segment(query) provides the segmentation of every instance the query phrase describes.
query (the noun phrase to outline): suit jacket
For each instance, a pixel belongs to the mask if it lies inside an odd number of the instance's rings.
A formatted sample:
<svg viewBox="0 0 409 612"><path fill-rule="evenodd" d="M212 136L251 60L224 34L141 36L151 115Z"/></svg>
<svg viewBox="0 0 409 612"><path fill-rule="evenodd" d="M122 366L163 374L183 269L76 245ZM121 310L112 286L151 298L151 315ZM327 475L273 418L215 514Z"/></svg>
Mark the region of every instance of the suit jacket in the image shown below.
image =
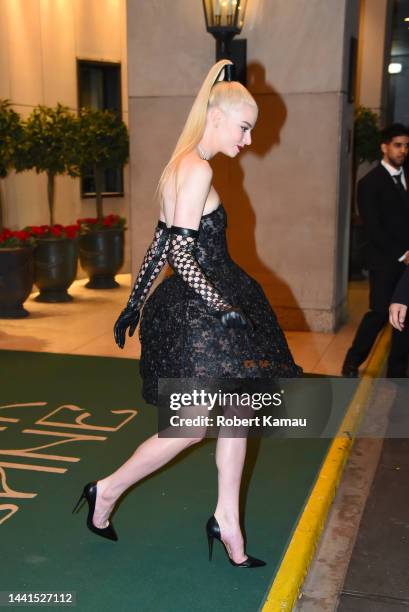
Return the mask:
<svg viewBox="0 0 409 612"><path fill-rule="evenodd" d="M381 163L373 169L358 182L357 203L363 222L366 239L368 269L388 268L398 263L398 259L409 249L409 172L405 170L406 183L408 187L407 191L400 190L391 176Z"/></svg>
<svg viewBox="0 0 409 612"><path fill-rule="evenodd" d="M394 291L391 301L391 303L397 303L404 304L409 306L409 266L408 266L399 281Z"/></svg>

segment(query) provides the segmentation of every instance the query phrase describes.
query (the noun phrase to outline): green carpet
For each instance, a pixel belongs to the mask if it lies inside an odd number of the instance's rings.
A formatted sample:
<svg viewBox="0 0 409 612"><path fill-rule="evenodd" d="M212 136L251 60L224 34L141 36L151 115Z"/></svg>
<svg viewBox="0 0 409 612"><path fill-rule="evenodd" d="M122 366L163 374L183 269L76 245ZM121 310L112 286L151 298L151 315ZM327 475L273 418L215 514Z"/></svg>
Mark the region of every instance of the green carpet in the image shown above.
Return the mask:
<svg viewBox="0 0 409 612"><path fill-rule="evenodd" d="M189 612L257 611L264 600L331 441L327 439L250 439L242 488L248 553L266 560L267 566L253 570L243 570L230 565L219 542L215 541L213 561L209 563L204 526L216 506L217 476L214 458L216 440L208 439L188 449L166 466L130 489L112 517L120 541L112 542L92 534L85 526L87 504L76 514L71 513L85 483L106 476L128 458L139 443L154 433L156 426L156 408L146 405L141 398L137 360L10 351L0 351L1 402L0 413L0 459L1 473L0 526L3 567L0 591L76 591L77 610L103 610ZM11 449L35 449L27 457L10 454ZM53 433L93 436L82 440L50 435ZM17 469L9 464L25 464L25 469ZM19 509L11 516L10 503ZM31 455L41 454L54 456L50 459ZM21 497L21 493L37 495Z"/></svg>

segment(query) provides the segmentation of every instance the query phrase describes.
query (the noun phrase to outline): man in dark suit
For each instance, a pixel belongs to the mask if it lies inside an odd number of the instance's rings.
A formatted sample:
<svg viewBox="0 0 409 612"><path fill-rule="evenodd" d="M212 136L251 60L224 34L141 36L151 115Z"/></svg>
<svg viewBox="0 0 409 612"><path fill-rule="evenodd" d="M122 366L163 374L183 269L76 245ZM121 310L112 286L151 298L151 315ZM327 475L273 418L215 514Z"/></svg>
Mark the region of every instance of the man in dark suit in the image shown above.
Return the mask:
<svg viewBox="0 0 409 612"><path fill-rule="evenodd" d="M357 376L359 365L365 361L379 333L388 321L389 305L396 286L409 263L409 174L403 170L409 149L409 130L401 124L393 124L381 132L381 149L384 157L379 164L358 182L358 208L362 218L367 242L367 258L369 273L369 310L364 316L359 326L352 344L346 355L341 374L351 377ZM397 329L393 330L391 351L388 359L387 376L400 378L406 376L409 353L409 328L407 333L399 333Z"/></svg>

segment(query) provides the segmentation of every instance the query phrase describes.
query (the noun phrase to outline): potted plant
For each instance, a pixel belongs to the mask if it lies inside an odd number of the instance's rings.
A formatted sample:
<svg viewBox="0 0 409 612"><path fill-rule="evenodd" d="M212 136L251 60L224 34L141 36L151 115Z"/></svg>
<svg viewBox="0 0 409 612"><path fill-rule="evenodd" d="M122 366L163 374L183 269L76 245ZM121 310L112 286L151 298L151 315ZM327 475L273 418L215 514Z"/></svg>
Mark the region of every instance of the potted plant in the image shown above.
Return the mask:
<svg viewBox="0 0 409 612"><path fill-rule="evenodd" d="M20 318L28 316L29 312L23 307L23 304L31 292L34 280L33 240L29 233L24 231L12 231L6 227L0 233L0 318Z"/></svg>
<svg viewBox="0 0 409 612"><path fill-rule="evenodd" d="M115 275L123 265L124 253L124 234L126 219L111 213L100 220L96 217L77 219L80 229L80 259L82 267L86 270L91 278L84 286L88 288L105 289L114 288L119 286L115 279Z"/></svg>
<svg viewBox="0 0 409 612"><path fill-rule="evenodd" d="M43 302L66 302L74 299L66 291L76 277L78 257L78 243L77 238L78 228L74 231L73 226L64 227L55 223L55 176L67 173L73 177L78 174L71 164L77 129L77 117L66 107L59 104L54 108L38 104L23 124L25 134L17 151L16 170L24 170L35 169L37 173L45 172L47 177L47 189L49 216L49 225L29 229L36 242L36 247L34 252L35 282L40 291L35 300Z"/></svg>
<svg viewBox="0 0 409 612"><path fill-rule="evenodd" d="M6 178L10 170L14 166L15 152L22 135L22 127L19 114L12 109L10 101L3 98L0 102L0 179ZM0 233L3 229L4 225L4 217L1 188L0 187Z"/></svg>
<svg viewBox="0 0 409 612"><path fill-rule="evenodd" d="M101 289L115 288L119 286L115 279L115 275L123 265L124 255L124 240L125 220L117 215L104 216L103 209L103 195L102 190L103 174L106 169L121 166L127 163L129 156L129 138L127 128L114 112L84 108L80 110L78 121L78 140L76 148L76 152L78 163L78 171L83 175L88 175L91 168L94 177L96 194L96 218L80 219L81 231L79 242L79 249L81 266L88 274L91 280L84 286L88 288Z"/></svg>
<svg viewBox="0 0 409 612"><path fill-rule="evenodd" d="M68 293L68 289L75 279L77 273L78 251L78 236L80 228L78 224L65 226L55 224L53 225L29 226L23 229L35 240L34 262L35 266L35 283L39 290L39 294L34 299L39 302L55 303L72 301L73 297Z"/></svg>
<svg viewBox="0 0 409 612"><path fill-rule="evenodd" d="M359 166L365 162L371 163L378 159L381 155L380 148L379 116L370 109L362 106L358 106L355 111L354 128L354 139L352 165L352 191L350 237L350 263L349 276L351 280L361 280L365 278L362 271L365 266L364 250L365 242L362 220L356 205L356 185Z"/></svg>

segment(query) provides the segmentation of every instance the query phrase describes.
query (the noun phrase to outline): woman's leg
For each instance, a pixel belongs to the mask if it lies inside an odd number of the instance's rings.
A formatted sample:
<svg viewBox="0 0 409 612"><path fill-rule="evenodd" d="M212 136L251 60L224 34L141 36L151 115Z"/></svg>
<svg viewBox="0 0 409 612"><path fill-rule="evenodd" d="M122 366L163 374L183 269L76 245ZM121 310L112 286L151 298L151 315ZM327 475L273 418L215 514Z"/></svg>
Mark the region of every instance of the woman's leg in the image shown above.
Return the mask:
<svg viewBox="0 0 409 612"><path fill-rule="evenodd" d="M247 557L244 552L244 542L239 523L239 499L241 479L246 452L247 438L218 437L216 455L216 461L218 472L218 500L214 515L220 527L221 536L231 558L237 563L244 561Z"/></svg>
<svg viewBox="0 0 409 612"><path fill-rule="evenodd" d="M160 468L189 446L202 440L207 428L190 428L189 432L192 433L192 437L160 437L155 434L140 444L129 459L113 473L97 482L97 496L93 518L94 525L99 528L106 527L108 523L108 518L117 500L123 492L136 482ZM207 407L193 406L190 411L196 416L200 414L207 414ZM184 415L189 412L185 410Z"/></svg>

